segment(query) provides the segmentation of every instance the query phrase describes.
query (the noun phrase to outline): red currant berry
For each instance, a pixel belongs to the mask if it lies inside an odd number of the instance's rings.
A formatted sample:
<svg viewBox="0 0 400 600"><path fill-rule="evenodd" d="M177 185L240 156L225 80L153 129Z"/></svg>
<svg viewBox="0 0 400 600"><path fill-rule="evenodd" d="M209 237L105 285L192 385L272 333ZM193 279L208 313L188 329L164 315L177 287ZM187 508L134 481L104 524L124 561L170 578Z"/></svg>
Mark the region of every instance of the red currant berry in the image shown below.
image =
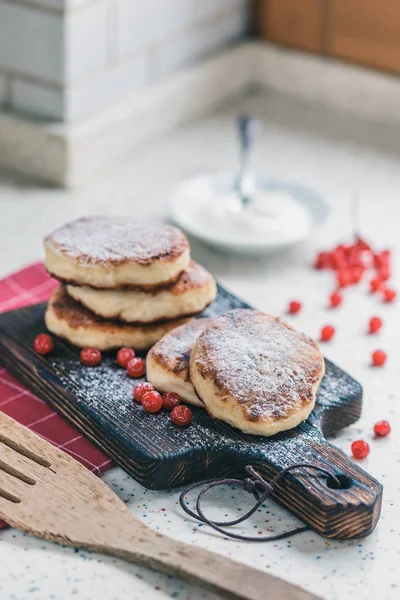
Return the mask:
<svg viewBox="0 0 400 600"><path fill-rule="evenodd" d="M380 279L379 278L375 278L370 281L370 289L371 293L374 293L380 290L382 285L382 283Z"/></svg>
<svg viewBox="0 0 400 600"><path fill-rule="evenodd" d="M163 408L168 411L172 411L176 406L180 405L181 400L178 394L173 392L168 392L162 395L163 402Z"/></svg>
<svg viewBox="0 0 400 600"><path fill-rule="evenodd" d="M80 359L83 364L87 366L95 366L100 363L102 356L100 350L93 348L83 348L80 353Z"/></svg>
<svg viewBox="0 0 400 600"><path fill-rule="evenodd" d="M171 413L171 419L173 423L179 426L186 426L190 424L192 417L192 412L187 406L181 405L174 408Z"/></svg>
<svg viewBox="0 0 400 600"><path fill-rule="evenodd" d="M323 269L330 268L331 264L331 257L330 253L326 252L319 252L316 258L314 263L314 267L317 269Z"/></svg>
<svg viewBox="0 0 400 600"><path fill-rule="evenodd" d="M383 292L383 296L384 302L389 303L393 302L397 295L397 293L394 289L386 288Z"/></svg>
<svg viewBox="0 0 400 600"><path fill-rule="evenodd" d="M141 403L143 408L146 412L155 413L161 410L163 403L161 395L157 391L153 390L154 391L149 391L145 393L142 397Z"/></svg>
<svg viewBox="0 0 400 600"><path fill-rule="evenodd" d="M374 425L374 432L377 437L385 437L390 433L391 429L390 425L387 421L383 420L378 422Z"/></svg>
<svg viewBox="0 0 400 600"><path fill-rule="evenodd" d="M384 265L388 267L390 266L391 256L391 251L389 250L383 250L380 255L381 257L381 265Z"/></svg>
<svg viewBox="0 0 400 600"><path fill-rule="evenodd" d="M131 359L135 358L135 353L133 349L128 347L122 347L118 352L116 358L117 363L121 367L126 368L128 363Z"/></svg>
<svg viewBox="0 0 400 600"><path fill-rule="evenodd" d="M347 260L347 266L350 268L364 268L364 265L358 254L359 253L352 253L348 255Z"/></svg>
<svg viewBox="0 0 400 600"><path fill-rule="evenodd" d="M335 333L335 329L333 326L327 325L321 329L321 334L320 339L322 342L326 342L330 341L333 337Z"/></svg>
<svg viewBox="0 0 400 600"><path fill-rule="evenodd" d="M374 334L378 332L381 328L383 323L382 324L382 319L379 317L371 317L369 323L369 332L370 334Z"/></svg>
<svg viewBox="0 0 400 600"><path fill-rule="evenodd" d="M368 443L366 441L362 440L357 440L352 443L351 448L352 453L354 458L359 459L364 459L369 455L370 451L370 447Z"/></svg>
<svg viewBox="0 0 400 600"><path fill-rule="evenodd" d="M290 314L297 314L301 309L302 308L302 304L298 301L292 301L289 303L288 312Z"/></svg>
<svg viewBox="0 0 400 600"><path fill-rule="evenodd" d="M38 354L45 355L52 351L54 347L54 342L50 335L42 333L37 336L34 341L33 348Z"/></svg>
<svg viewBox="0 0 400 600"><path fill-rule="evenodd" d="M345 253L339 252L336 250L332 256L331 261L333 269L338 270L345 270L347 266L346 258L344 254Z"/></svg>
<svg viewBox="0 0 400 600"><path fill-rule="evenodd" d="M363 266L363 259L361 253L358 249L354 247L350 247L347 251L346 254L347 264L350 266Z"/></svg>
<svg viewBox="0 0 400 600"><path fill-rule="evenodd" d="M133 392L133 396L134 398L137 402L141 402L142 398L147 392L154 391L154 387L148 382L139 382L135 387Z"/></svg>
<svg viewBox="0 0 400 600"><path fill-rule="evenodd" d="M371 247L370 246L366 241L361 238L357 238L355 245L356 248L361 251L371 251Z"/></svg>
<svg viewBox="0 0 400 600"><path fill-rule="evenodd" d="M349 246L344 246L344 250L346 258L350 258L353 256L358 256L358 250L356 246L357 245L347 245Z"/></svg>
<svg viewBox="0 0 400 600"><path fill-rule="evenodd" d="M133 378L138 378L143 376L145 372L145 363L143 359L136 357L132 359L127 363L127 365L126 370L129 376Z"/></svg>
<svg viewBox="0 0 400 600"><path fill-rule="evenodd" d="M388 267L381 267L379 270L379 276L382 281L387 281L390 277L390 272Z"/></svg>
<svg viewBox="0 0 400 600"><path fill-rule="evenodd" d="M387 356L385 352L381 350L377 350L372 353L372 362L373 366L380 367L384 365L387 359Z"/></svg>
<svg viewBox="0 0 400 600"><path fill-rule="evenodd" d="M341 288L346 287L352 283L352 275L350 270L340 270L339 272L338 270L336 277L338 285Z"/></svg>
<svg viewBox="0 0 400 600"><path fill-rule="evenodd" d="M359 266L356 266L351 269L350 273L351 277L351 283L356 284L358 284L361 280L363 276L364 272L364 268Z"/></svg>
<svg viewBox="0 0 400 600"><path fill-rule="evenodd" d="M339 292L335 291L329 296L330 307L335 308L339 306L342 303L343 299L342 295Z"/></svg>
<svg viewBox="0 0 400 600"><path fill-rule="evenodd" d="M382 251L384 252L374 254L373 257L374 266L378 269L387 268L389 267L389 265L390 251L388 255L388 251Z"/></svg>

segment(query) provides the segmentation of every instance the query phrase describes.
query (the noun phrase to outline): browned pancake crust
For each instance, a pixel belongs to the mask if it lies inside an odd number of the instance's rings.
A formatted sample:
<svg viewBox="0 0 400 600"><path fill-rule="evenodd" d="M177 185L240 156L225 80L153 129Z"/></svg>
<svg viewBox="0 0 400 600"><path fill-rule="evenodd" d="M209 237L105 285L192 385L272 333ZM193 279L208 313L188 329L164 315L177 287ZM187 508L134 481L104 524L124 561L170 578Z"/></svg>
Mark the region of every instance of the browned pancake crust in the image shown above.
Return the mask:
<svg viewBox="0 0 400 600"><path fill-rule="evenodd" d="M170 279L162 283L152 284L144 284L136 285L132 284L128 285L122 285L114 286L113 289L118 290L130 290L156 294L167 289L168 289L174 285L180 277L184 271L182 271ZM47 268L48 274L55 279L57 279L60 283L65 284L73 285L77 287L81 286L83 284L81 282L73 279L62 278L53 273ZM109 288L104 288L89 284L85 282L85 286L94 289L102 290L103 289L111 289Z"/></svg>
<svg viewBox="0 0 400 600"><path fill-rule="evenodd" d="M150 352L152 360L169 372L176 374L187 372L185 380L190 381L189 367L190 355L195 342L206 327L210 325L213 320L212 318L199 318L174 329L153 346Z"/></svg>
<svg viewBox="0 0 400 600"><path fill-rule="evenodd" d="M167 263L176 261L177 258L189 250L189 244L183 233L173 226L124 218L94 216L82 218L69 223L56 230L45 238L45 242L58 252L84 266L103 265L118 266L133 262L145 267L160 261Z"/></svg>
<svg viewBox="0 0 400 600"><path fill-rule="evenodd" d="M238 309L229 312L216 319L198 338L195 354L192 358L201 377L213 381L217 396L223 401L226 396L233 397L242 406L244 418L249 421L259 421L267 416L272 420L288 419L300 409L314 402L316 386L322 378L324 371L324 361L318 346L313 339L302 333L297 331L281 319L255 310L245 309Z"/></svg>
<svg viewBox="0 0 400 600"><path fill-rule="evenodd" d="M138 331L141 330L145 332L154 328L157 324L153 323L145 325L141 324L136 325L124 323L117 320L109 320L96 315L71 298L67 293L64 286L60 285L53 293L49 303L58 319L67 322L69 327L73 329L77 329L81 327L86 328L91 328L95 327L99 329L103 328L109 330L111 327L114 331L119 329L124 330L130 327ZM184 319L169 320L170 323L181 324Z"/></svg>
<svg viewBox="0 0 400 600"><path fill-rule="evenodd" d="M187 270L183 271L178 277L176 281L168 286L166 286L171 294L178 296L185 294L188 290L200 289L204 287L204 285L213 280L212 275L202 266L192 260ZM161 288L149 293L156 294L164 288Z"/></svg>
<svg viewBox="0 0 400 600"><path fill-rule="evenodd" d="M127 289L135 291L140 291L155 296L159 293L167 290L173 295L179 296L185 293L189 290L201 289L213 276L202 266L192 260L187 270L183 271L170 280L161 284L120 286L113 288L118 290ZM48 271L51 276L57 279L62 283L71 285L80 286L77 282L61 279ZM85 284L86 287L94 287ZM102 288L94 288L100 290Z"/></svg>

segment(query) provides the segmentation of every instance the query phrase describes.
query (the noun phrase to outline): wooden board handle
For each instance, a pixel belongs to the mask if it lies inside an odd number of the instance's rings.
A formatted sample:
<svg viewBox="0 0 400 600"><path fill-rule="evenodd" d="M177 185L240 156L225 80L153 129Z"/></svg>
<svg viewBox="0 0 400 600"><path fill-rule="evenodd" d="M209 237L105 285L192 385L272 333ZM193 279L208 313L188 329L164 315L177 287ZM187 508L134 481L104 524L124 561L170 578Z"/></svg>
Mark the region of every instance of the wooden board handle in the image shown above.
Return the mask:
<svg viewBox="0 0 400 600"><path fill-rule="evenodd" d="M381 484L361 468L340 450L332 445L323 438L319 431L305 423L299 426L303 428L302 443L291 444L286 434L283 445L278 438L267 447L263 457L259 447L252 446L249 450L243 450L245 455L241 460L250 464L268 481L284 468L297 463L309 463L333 472L341 482L341 489L336 489L335 481L317 473L313 476L311 471L300 469L290 473L276 484L272 497L280 503L323 536L336 539L347 539L365 536L372 532L379 518L381 508L382 490Z"/></svg>

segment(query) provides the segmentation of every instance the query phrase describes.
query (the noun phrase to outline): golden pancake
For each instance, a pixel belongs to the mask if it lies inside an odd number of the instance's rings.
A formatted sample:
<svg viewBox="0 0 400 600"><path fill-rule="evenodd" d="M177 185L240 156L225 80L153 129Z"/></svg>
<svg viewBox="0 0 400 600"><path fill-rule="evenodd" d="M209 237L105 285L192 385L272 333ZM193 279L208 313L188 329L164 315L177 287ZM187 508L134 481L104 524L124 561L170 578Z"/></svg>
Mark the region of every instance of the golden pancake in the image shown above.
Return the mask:
<svg viewBox="0 0 400 600"><path fill-rule="evenodd" d="M44 241L45 251L45 264L49 273L60 280L80 286L87 286L97 288L112 288L137 287L150 288L175 281L181 272L189 266L190 258L190 250L188 242L184 234L173 226L125 218L105 217L92 216L80 219L67 224L47 236Z"/></svg>
<svg viewBox="0 0 400 600"><path fill-rule="evenodd" d="M190 379L190 355L197 338L212 321L212 318L198 318L178 327L167 334L150 349L146 361L146 378L159 392L177 392L182 399L191 404L204 407L203 403L197 397Z"/></svg>
<svg viewBox="0 0 400 600"><path fill-rule="evenodd" d="M117 321L105 320L93 314L76 302L67 294L65 287L61 285L53 293L49 301L45 315L45 322L48 330L78 347L93 347L103 350L116 349L125 346L131 347L137 350L144 350L149 348L161 338L165 333L187 321L187 319L178 319L154 325L141 325L135 326L122 323Z"/></svg>
<svg viewBox="0 0 400 600"><path fill-rule="evenodd" d="M316 391L324 373L324 360L316 342L304 334L297 331L281 319L253 309L238 309L228 312L214 320L200 335L193 348L190 363L190 378L197 394L211 415L247 433L269 436L294 427L307 418L315 405Z"/></svg>
<svg viewBox="0 0 400 600"><path fill-rule="evenodd" d="M153 323L182 317L195 315L203 311L216 298L216 283L211 274L204 268L191 260L189 268L180 274L176 282L168 287L149 292L134 290L97 290L87 287L67 286L67 291L70 296L96 314L104 318L115 319L130 323Z"/></svg>

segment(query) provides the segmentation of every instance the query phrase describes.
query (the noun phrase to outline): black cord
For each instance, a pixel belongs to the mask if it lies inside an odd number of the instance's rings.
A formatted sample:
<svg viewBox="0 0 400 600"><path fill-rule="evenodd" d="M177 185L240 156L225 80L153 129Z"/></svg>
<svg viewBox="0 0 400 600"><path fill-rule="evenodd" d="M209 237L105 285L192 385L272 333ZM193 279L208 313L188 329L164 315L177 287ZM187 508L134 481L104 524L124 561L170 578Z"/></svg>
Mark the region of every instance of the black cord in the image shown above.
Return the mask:
<svg viewBox="0 0 400 600"><path fill-rule="evenodd" d="M180 505L185 512L192 517L211 527L220 533L233 539L244 541L254 541L258 542L275 541L309 530L309 526L301 526L284 533L261 537L256 537L241 535L227 531L223 528L233 526L243 522L252 516L272 493L277 482L287 476L290 472L301 468L314 470L325 476L334 479L339 489L341 486L340 482L335 473L327 470L316 465L305 463L299 463L287 467L281 471L268 483L251 465L246 467L246 471L250 476L243 480L239 479L229 478L211 479L193 484L183 490L179 497L179 501ZM245 491L252 493L256 501L253 507L242 516L232 521L214 521L210 519L204 514L204 510L202 506L205 496L210 490L221 485L234 485L242 487ZM198 488L202 488L197 497L195 505L195 510L190 509L185 503L184 499L187 494Z"/></svg>

